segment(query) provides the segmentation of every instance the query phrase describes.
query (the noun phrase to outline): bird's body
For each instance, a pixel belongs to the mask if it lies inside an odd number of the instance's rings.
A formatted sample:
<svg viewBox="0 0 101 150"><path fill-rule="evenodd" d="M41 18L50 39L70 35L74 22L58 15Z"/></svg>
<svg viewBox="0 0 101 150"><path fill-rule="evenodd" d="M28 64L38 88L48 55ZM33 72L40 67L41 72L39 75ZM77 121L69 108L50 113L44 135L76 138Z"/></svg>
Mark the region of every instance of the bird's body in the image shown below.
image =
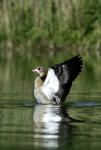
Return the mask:
<svg viewBox="0 0 101 150"><path fill-rule="evenodd" d="M36 72L40 75L35 79L34 84L34 94L38 103L43 103L45 104L50 103L55 104L59 104L65 100L69 92L72 85L72 81L78 76L81 71L82 65L82 60L80 56L76 56L62 63L54 65L49 68L47 72L46 73L42 67L38 67L35 69L31 71Z"/></svg>
<svg viewBox="0 0 101 150"><path fill-rule="evenodd" d="M42 86L44 82L43 81L40 77L37 77L34 82L34 94L36 98L38 103L45 103L46 104L53 103L55 102L51 102L47 97L42 90Z"/></svg>

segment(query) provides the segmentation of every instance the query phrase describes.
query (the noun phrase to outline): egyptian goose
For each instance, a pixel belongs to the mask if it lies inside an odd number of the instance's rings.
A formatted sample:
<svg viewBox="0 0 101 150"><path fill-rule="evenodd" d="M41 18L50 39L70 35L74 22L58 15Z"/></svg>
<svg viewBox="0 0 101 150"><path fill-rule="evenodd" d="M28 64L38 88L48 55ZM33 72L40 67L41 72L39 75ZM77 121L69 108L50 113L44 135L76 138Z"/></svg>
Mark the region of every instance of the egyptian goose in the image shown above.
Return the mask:
<svg viewBox="0 0 101 150"><path fill-rule="evenodd" d="M78 76L81 71L82 67L82 59L79 55L74 57L73 57L70 59L65 61L65 62L58 64L56 64L50 67L47 72L43 67L40 66L32 70L34 72L36 72L40 75L35 79L34 86L34 94L36 99L38 103L42 103L44 104L46 103L59 104L65 100L69 92L72 85L72 81Z"/></svg>

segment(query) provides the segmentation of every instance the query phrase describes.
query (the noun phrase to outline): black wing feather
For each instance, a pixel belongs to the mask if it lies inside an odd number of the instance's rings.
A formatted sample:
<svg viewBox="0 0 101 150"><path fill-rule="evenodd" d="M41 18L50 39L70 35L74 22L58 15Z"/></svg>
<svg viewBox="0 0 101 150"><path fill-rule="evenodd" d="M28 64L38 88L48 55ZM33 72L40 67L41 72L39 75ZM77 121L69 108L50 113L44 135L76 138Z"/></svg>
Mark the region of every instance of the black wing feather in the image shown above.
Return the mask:
<svg viewBox="0 0 101 150"><path fill-rule="evenodd" d="M65 99L69 92L72 84L72 81L78 76L81 71L82 67L82 57L81 59L80 55L78 55L60 64L57 64L53 66L50 67L53 69L54 69L55 73L59 80L60 86L59 90L57 94L58 97L63 101Z"/></svg>
<svg viewBox="0 0 101 150"><path fill-rule="evenodd" d="M78 76L81 71L82 67L82 57L81 59L80 55L78 55L68 60L61 64L59 64L63 66L64 64L67 68L67 70L69 74L69 79L72 81Z"/></svg>

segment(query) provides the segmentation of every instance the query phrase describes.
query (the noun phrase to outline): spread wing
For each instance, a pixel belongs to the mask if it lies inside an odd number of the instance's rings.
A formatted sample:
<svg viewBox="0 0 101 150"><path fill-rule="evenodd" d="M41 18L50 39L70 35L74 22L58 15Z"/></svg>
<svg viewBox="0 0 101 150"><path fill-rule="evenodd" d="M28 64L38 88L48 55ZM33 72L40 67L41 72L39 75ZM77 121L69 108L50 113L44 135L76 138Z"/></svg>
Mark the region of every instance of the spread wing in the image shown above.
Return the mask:
<svg viewBox="0 0 101 150"><path fill-rule="evenodd" d="M55 76L55 71L51 68L49 68L47 76L42 87L42 90L47 97L51 100L55 100L57 104L58 102L59 101L60 101L56 95L56 94L59 90L59 81L56 75Z"/></svg>
<svg viewBox="0 0 101 150"><path fill-rule="evenodd" d="M59 103L60 101L64 101L64 100L68 94L70 90L72 83L73 80L78 76L81 71L82 65L82 60L80 56L78 56L80 55L76 56L60 64L57 64L53 66L52 65L48 71L48 73L45 81L42 87L43 90L46 95L47 93L48 98L54 100L54 99Z"/></svg>

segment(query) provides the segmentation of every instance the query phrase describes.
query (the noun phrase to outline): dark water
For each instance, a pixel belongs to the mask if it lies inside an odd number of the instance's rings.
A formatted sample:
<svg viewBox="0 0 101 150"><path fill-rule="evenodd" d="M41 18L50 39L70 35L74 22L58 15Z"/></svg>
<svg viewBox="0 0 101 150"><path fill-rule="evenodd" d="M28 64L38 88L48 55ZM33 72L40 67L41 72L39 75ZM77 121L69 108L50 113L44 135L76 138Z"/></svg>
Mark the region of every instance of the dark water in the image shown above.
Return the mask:
<svg viewBox="0 0 101 150"><path fill-rule="evenodd" d="M23 71L23 77L20 73L10 72L8 67L0 74L0 150L13 150L11 149L17 150L19 149L24 150L37 149L42 150L42 149L69 150L99 150L101 149L101 83L100 76L92 76L92 78L88 78L88 75L82 74L74 83L69 96L68 97L68 102L62 106L56 105L34 105L33 90L33 84L32 75L28 78L25 76Z"/></svg>

